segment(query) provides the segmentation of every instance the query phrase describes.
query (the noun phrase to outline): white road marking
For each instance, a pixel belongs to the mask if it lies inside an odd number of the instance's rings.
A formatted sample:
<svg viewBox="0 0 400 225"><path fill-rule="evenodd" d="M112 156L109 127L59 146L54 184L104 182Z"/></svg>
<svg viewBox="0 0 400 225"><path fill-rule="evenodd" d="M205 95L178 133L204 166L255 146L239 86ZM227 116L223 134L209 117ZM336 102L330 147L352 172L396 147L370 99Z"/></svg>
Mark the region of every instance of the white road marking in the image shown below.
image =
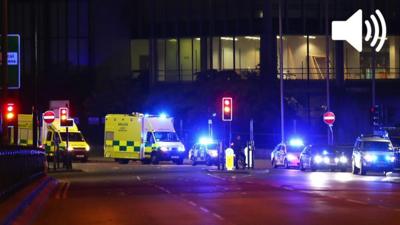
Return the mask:
<svg viewBox="0 0 400 225"><path fill-rule="evenodd" d="M209 213L209 210L203 207L199 207L201 211L206 212L204 213Z"/></svg>
<svg viewBox="0 0 400 225"><path fill-rule="evenodd" d="M138 181L142 181L141 180L140 176L136 176L136 178Z"/></svg>
<svg viewBox="0 0 400 225"><path fill-rule="evenodd" d="M207 175L220 180L225 181L225 179L215 175L211 174L208 173Z"/></svg>
<svg viewBox="0 0 400 225"><path fill-rule="evenodd" d="M211 214L220 220L224 220L225 219L221 216L215 213L213 213Z"/></svg>
<svg viewBox="0 0 400 225"><path fill-rule="evenodd" d="M368 205L368 203L356 200L352 199L346 199L346 201L358 204L367 205Z"/></svg>
<svg viewBox="0 0 400 225"><path fill-rule="evenodd" d="M165 188L157 185L155 185L153 186L160 190L168 194L171 194L171 192Z"/></svg>
<svg viewBox="0 0 400 225"><path fill-rule="evenodd" d="M57 189L55 198L58 199L60 199L62 196L62 192L64 188L64 187L66 184L66 182L60 182L59 188Z"/></svg>
<svg viewBox="0 0 400 225"><path fill-rule="evenodd" d="M64 189L62 196L63 199L66 199L67 198L67 194L71 183L69 182L67 182L66 187Z"/></svg>
<svg viewBox="0 0 400 225"><path fill-rule="evenodd" d="M195 207L198 205L192 201L187 201L189 204Z"/></svg>

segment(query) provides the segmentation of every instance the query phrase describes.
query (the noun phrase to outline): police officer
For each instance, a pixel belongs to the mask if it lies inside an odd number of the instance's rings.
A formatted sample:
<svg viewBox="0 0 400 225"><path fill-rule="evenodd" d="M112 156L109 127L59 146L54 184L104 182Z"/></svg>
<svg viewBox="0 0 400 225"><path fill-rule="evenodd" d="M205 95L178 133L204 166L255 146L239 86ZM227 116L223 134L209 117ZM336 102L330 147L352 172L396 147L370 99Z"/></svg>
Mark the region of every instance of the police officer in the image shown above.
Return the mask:
<svg viewBox="0 0 400 225"><path fill-rule="evenodd" d="M245 161L245 156L243 152L244 146L240 135L237 135L236 139L233 141L232 146L233 149L235 154L235 165L236 169L239 169L239 165L238 162L239 160L243 160L243 164Z"/></svg>

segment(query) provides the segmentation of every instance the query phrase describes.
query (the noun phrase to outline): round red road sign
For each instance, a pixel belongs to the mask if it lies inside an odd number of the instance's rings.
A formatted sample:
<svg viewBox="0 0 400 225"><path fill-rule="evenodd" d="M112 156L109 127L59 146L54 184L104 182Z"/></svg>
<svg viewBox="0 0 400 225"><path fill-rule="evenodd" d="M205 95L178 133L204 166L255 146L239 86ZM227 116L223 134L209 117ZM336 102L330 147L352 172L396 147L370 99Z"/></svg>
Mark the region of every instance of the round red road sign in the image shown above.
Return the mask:
<svg viewBox="0 0 400 225"><path fill-rule="evenodd" d="M332 112L326 112L325 114L324 112L323 119L323 120L327 125L332 126L334 124L335 120L335 114Z"/></svg>
<svg viewBox="0 0 400 225"><path fill-rule="evenodd" d="M55 113L52 111L45 111L47 112L43 113L43 119L45 123L50 124L53 122L54 122L55 118Z"/></svg>

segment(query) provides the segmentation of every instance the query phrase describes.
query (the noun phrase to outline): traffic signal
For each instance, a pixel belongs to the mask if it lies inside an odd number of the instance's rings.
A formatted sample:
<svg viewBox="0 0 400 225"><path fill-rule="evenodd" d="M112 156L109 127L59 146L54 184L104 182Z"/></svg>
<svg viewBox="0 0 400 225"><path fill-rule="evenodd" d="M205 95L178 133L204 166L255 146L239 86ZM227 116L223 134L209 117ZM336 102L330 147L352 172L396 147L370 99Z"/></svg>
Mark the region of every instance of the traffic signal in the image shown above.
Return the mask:
<svg viewBox="0 0 400 225"><path fill-rule="evenodd" d="M379 105L374 105L376 106L371 107L370 111L371 115L372 125L377 128L381 126L381 109Z"/></svg>
<svg viewBox="0 0 400 225"><path fill-rule="evenodd" d="M73 120L71 119L69 119L69 115L68 108L59 108L59 112L60 126L63 127L69 127L73 126Z"/></svg>
<svg viewBox="0 0 400 225"><path fill-rule="evenodd" d="M223 97L222 100L222 120L225 121L232 121L233 117L233 102L231 97Z"/></svg>
<svg viewBox="0 0 400 225"><path fill-rule="evenodd" d="M14 103L7 103L5 106L5 119L7 124L13 124L15 122L17 114L16 116L16 108Z"/></svg>

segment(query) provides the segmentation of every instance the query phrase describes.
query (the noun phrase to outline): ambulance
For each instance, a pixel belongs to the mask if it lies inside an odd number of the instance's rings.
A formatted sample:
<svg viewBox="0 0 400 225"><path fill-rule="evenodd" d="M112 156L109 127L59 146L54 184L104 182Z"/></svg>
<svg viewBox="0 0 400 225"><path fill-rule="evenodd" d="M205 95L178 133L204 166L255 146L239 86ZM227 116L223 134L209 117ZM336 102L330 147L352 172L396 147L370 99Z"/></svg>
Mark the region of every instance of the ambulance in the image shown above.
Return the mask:
<svg viewBox="0 0 400 225"><path fill-rule="evenodd" d="M173 118L163 115L153 116L137 113L131 114L108 114L105 119L104 152L104 157L108 158L112 158L116 161L122 164L126 164L131 160L136 161L140 161L144 164L157 164L161 161L171 161L179 165L183 164L183 161L185 157L185 148L181 141L180 141L173 125Z"/></svg>
<svg viewBox="0 0 400 225"><path fill-rule="evenodd" d="M68 151L72 153L73 159L78 160L85 162L88 160L90 148L89 144L85 140L82 134L75 123L73 123L73 126L68 128L68 136L65 127L61 127L60 124L59 118L55 118L54 122L48 125L44 124L42 128L41 142L43 147L46 151L47 155L51 158L54 156L55 148L56 148L55 144L55 140L59 140L59 150L63 153L66 149L67 143L66 145L67 136L68 138Z"/></svg>

